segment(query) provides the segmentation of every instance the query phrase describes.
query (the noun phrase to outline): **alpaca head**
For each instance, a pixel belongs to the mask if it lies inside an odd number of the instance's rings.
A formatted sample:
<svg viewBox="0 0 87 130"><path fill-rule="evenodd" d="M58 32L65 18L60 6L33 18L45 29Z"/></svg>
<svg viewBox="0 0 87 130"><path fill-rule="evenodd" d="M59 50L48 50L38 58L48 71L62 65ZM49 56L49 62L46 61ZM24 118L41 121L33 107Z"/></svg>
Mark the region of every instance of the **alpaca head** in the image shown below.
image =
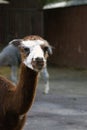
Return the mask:
<svg viewBox="0 0 87 130"><path fill-rule="evenodd" d="M49 50L50 45L49 45L47 41L41 38L41 39L36 36L34 40L32 36L32 38L30 37L29 37L26 39L16 39L11 41L10 44L12 44L18 47L20 51L21 55L22 61L25 65L33 70L38 71L42 70L44 66L45 68L46 64L46 61L48 56Z"/></svg>

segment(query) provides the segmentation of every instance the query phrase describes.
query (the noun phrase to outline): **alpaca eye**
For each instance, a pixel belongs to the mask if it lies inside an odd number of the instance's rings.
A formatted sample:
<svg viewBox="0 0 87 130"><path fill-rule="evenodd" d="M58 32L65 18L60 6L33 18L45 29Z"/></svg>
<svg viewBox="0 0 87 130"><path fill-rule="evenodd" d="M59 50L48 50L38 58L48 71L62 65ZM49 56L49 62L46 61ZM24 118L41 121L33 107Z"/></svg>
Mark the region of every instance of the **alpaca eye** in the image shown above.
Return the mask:
<svg viewBox="0 0 87 130"><path fill-rule="evenodd" d="M25 46L24 50L27 55L30 53L30 49L26 47Z"/></svg>
<svg viewBox="0 0 87 130"><path fill-rule="evenodd" d="M48 47L44 47L43 49L44 53L48 52Z"/></svg>

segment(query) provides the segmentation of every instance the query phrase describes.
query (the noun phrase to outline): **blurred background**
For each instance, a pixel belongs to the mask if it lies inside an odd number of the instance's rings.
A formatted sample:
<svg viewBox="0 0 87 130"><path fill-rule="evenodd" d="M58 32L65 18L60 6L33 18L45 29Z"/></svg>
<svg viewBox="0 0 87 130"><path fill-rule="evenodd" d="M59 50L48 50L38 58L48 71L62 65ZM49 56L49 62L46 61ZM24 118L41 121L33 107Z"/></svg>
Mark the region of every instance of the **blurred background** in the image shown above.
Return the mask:
<svg viewBox="0 0 87 130"><path fill-rule="evenodd" d="M56 49L52 50L54 51L54 53L50 58L48 62L49 63L53 65L65 67L86 68L87 68L87 59L86 61L87 53L87 40L86 36L87 32L87 14L86 16L87 10L87 0L21 0L0 0L0 47L3 46L7 45L9 41L15 38L22 38L27 35L36 34L41 36L48 40L51 45Z"/></svg>

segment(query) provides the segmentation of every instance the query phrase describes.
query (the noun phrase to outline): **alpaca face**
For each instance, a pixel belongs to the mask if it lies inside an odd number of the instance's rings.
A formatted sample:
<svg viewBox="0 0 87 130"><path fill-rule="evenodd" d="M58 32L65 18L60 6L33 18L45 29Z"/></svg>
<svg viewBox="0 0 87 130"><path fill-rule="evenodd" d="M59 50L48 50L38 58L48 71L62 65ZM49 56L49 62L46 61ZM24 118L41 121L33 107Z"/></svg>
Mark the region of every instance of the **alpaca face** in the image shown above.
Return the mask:
<svg viewBox="0 0 87 130"><path fill-rule="evenodd" d="M46 60L44 52L42 47L44 44L44 42L40 40L28 40L26 41L22 41L21 48L22 46L22 50L25 50L22 52L26 55L25 56L23 60L23 63L28 67L36 71L40 71L44 66L45 68L46 63Z"/></svg>
<svg viewBox="0 0 87 130"><path fill-rule="evenodd" d="M42 70L44 66L45 67L46 66L46 62L49 52L50 54L50 50L49 48L50 46L46 40L42 39L38 39L37 36L35 38L37 39L25 39L27 40L21 39L17 39L13 40L8 44L12 44L19 48L21 55L22 61L25 65L33 70L38 71Z"/></svg>

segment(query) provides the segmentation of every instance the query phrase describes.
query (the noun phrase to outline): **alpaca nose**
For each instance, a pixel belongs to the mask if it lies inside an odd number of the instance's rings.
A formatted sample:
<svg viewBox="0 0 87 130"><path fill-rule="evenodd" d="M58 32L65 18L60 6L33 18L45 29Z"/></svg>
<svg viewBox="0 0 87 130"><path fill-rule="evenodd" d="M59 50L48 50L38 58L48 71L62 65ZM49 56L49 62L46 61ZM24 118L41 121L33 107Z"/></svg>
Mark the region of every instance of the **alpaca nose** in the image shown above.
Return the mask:
<svg viewBox="0 0 87 130"><path fill-rule="evenodd" d="M32 64L33 68L34 68L39 71L42 70L46 63L43 57L37 57L34 59L32 59Z"/></svg>
<svg viewBox="0 0 87 130"><path fill-rule="evenodd" d="M36 65L40 71L43 67L44 65L44 59L40 57L38 57L34 60L36 61Z"/></svg>
<svg viewBox="0 0 87 130"><path fill-rule="evenodd" d="M34 60L38 63L43 63L44 62L43 58L39 57L38 57Z"/></svg>

